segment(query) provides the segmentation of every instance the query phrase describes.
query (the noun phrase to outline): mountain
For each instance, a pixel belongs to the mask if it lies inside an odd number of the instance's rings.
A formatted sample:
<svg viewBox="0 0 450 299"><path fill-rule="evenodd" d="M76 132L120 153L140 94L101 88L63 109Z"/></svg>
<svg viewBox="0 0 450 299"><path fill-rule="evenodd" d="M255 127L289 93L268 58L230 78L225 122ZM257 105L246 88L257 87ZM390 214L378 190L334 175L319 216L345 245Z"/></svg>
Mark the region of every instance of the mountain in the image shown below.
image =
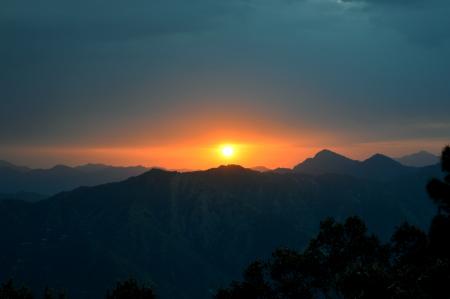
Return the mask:
<svg viewBox="0 0 450 299"><path fill-rule="evenodd" d="M253 167L250 169L261 172L267 172L272 170L264 166L254 166L256 167Z"/></svg>
<svg viewBox="0 0 450 299"><path fill-rule="evenodd" d="M293 171L301 173L316 175L330 173L343 174L347 174L351 175L357 173L359 169L360 162L348 158L339 154L333 152L329 150L322 150L316 154L313 158L308 158L303 162L293 168Z"/></svg>
<svg viewBox="0 0 450 299"><path fill-rule="evenodd" d="M439 162L439 157L433 154L426 151L419 151L419 152L407 155L400 157L394 159L403 165L415 167L420 167L438 164Z"/></svg>
<svg viewBox="0 0 450 299"><path fill-rule="evenodd" d="M374 179L380 179L384 180L388 179L392 179L411 174L415 173L417 170L413 168L405 166L394 160L393 159L381 154L376 154L358 164L360 168L359 171L359 176Z"/></svg>
<svg viewBox="0 0 450 299"><path fill-rule="evenodd" d="M47 196L35 193L29 192L17 192L19 193L8 194L4 193L0 193L0 200L20 200L28 202L34 202L47 198Z"/></svg>
<svg viewBox="0 0 450 299"><path fill-rule="evenodd" d="M13 170L21 172L26 172L30 170L28 167L20 166L15 165L7 161L1 160L0 161L0 168L10 169Z"/></svg>
<svg viewBox="0 0 450 299"><path fill-rule="evenodd" d="M76 169L87 173L103 171L108 170L112 167L104 164L97 164L89 163L87 164L74 167Z"/></svg>
<svg viewBox="0 0 450 299"><path fill-rule="evenodd" d="M296 172L258 172L235 165L230 165L203 171L183 173L154 169L121 182L78 188L35 203L6 200L0 201L0 234L2 238L0 249L0 281L10 277L37 290L47 285L57 288L66 288L71 298L97 298L118 279L128 278L131 274L139 279L151 282L161 299L209 299L214 290L234 279L239 279L241 269L254 259L267 257L275 248L282 246L301 249L317 231L319 221L328 216L341 220L351 215L363 216L371 231L387 238L395 227L406 220L425 229L436 210L425 193L425 184L436 169L428 168L421 172L410 174L388 181L377 181L336 174L307 175ZM377 173L379 165L397 168L389 160L376 156L363 165ZM326 152L320 154L351 168L356 162Z"/></svg>
<svg viewBox="0 0 450 299"><path fill-rule="evenodd" d="M292 171L292 169L288 168L278 167L280 168L276 168L271 171L271 172L280 174L287 173L291 173Z"/></svg>
<svg viewBox="0 0 450 299"><path fill-rule="evenodd" d="M353 176L354 177L375 180L383 180L381 181L391 180L403 176L416 174L423 171L423 169L403 165L391 158L381 154L376 154L366 160L362 161L353 160L341 155L328 150L322 150L313 157L307 159L293 168L293 171L299 173L315 175L326 174L337 174ZM436 172L440 168L436 165Z"/></svg>
<svg viewBox="0 0 450 299"><path fill-rule="evenodd" d="M20 167L4 161L0 161L0 193L14 194L22 192L45 194L51 195L63 191L68 191L80 186L92 186L105 183L123 180L132 176L139 175L150 169L141 166L129 167L117 167L98 164L90 164L74 167L70 167L62 165L57 165L49 169L32 169L25 167Z"/></svg>

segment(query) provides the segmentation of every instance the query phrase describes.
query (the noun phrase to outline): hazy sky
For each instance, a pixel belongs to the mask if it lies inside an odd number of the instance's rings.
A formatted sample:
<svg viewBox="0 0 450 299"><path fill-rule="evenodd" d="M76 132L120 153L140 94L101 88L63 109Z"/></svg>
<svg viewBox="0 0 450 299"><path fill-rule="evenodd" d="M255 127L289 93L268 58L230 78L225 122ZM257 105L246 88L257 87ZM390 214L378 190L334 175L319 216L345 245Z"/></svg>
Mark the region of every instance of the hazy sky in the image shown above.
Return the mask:
<svg viewBox="0 0 450 299"><path fill-rule="evenodd" d="M242 153L237 162L251 166L255 164L291 166L320 148L327 147L360 159L380 150L393 156L425 148L436 153L450 138L450 0L137 0L131 1L107 0L2 0L0 6L0 157L21 164L44 166L59 163L75 164L89 162L156 165L183 168L207 167L221 162L209 152L221 143L232 143L240 146Z"/></svg>

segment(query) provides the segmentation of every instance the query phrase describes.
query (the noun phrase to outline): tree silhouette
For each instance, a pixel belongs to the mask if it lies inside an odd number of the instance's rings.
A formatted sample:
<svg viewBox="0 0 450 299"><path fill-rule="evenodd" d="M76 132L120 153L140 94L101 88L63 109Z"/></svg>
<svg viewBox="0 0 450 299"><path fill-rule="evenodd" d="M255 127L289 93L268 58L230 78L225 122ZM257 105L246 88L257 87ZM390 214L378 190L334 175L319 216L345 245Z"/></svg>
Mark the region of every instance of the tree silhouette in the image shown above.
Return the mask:
<svg viewBox="0 0 450 299"><path fill-rule="evenodd" d="M430 248L435 255L442 258L450 258L450 240L449 236L450 228L450 147L446 146L443 150L441 158L441 163L442 169L445 175L443 180L433 179L427 184L427 190L430 196L439 207L439 214L435 216L432 222L429 233L430 243Z"/></svg>
<svg viewBox="0 0 450 299"><path fill-rule="evenodd" d="M33 298L32 294L30 290L24 287L16 288L13 283L14 282L10 279L0 285L0 298L3 299L31 299Z"/></svg>
<svg viewBox="0 0 450 299"><path fill-rule="evenodd" d="M135 279L131 278L121 282L118 282L112 291L108 291L106 295L106 299L154 299L156 298L152 289L143 285L139 285Z"/></svg>
<svg viewBox="0 0 450 299"><path fill-rule="evenodd" d="M45 287L43 295L43 299L54 299L54 291L48 287Z"/></svg>
<svg viewBox="0 0 450 299"><path fill-rule="evenodd" d="M220 290L216 295L216 299L239 298L275 298L293 299L298 298L350 298L388 298L389 276L385 270L389 263L388 247L381 245L376 237L367 233L367 229L362 220L356 217L350 217L342 224L337 222L330 218L322 221L319 234L313 239L303 253L287 249L276 250L269 261L252 263L245 272L243 282L235 282L227 289Z"/></svg>

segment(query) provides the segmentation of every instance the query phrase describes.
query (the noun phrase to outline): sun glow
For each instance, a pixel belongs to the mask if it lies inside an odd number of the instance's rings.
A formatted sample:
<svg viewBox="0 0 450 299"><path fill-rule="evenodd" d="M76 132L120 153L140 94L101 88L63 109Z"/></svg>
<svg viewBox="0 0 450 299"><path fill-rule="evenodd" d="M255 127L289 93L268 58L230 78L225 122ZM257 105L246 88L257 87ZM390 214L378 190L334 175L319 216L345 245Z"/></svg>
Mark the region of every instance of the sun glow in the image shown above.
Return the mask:
<svg viewBox="0 0 450 299"><path fill-rule="evenodd" d="M231 158L234 154L235 152L233 146L229 145L225 145L223 146L222 146L220 151L221 151L222 156L226 158Z"/></svg>

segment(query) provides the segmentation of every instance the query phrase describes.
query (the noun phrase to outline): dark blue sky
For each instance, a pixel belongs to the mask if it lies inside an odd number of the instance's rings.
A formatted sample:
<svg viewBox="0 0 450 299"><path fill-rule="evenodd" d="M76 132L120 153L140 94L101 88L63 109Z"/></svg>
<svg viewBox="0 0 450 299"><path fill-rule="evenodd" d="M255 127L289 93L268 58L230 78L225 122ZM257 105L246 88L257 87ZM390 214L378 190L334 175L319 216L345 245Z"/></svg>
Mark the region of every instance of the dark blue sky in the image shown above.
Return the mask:
<svg viewBox="0 0 450 299"><path fill-rule="evenodd" d="M263 132L268 136L282 136L294 146L344 148L355 156L364 155L367 150L357 152L362 147L373 146L373 151L387 150L391 144L397 147L391 154L424 148L436 152L450 136L450 0L154 0L150 1L86 0L71 1L55 0L26 1L22 0L3 0L0 5L0 157L39 164L69 161L85 161L62 154L56 158L29 154L43 148L152 147L183 142L226 130L224 138L239 139Z"/></svg>

